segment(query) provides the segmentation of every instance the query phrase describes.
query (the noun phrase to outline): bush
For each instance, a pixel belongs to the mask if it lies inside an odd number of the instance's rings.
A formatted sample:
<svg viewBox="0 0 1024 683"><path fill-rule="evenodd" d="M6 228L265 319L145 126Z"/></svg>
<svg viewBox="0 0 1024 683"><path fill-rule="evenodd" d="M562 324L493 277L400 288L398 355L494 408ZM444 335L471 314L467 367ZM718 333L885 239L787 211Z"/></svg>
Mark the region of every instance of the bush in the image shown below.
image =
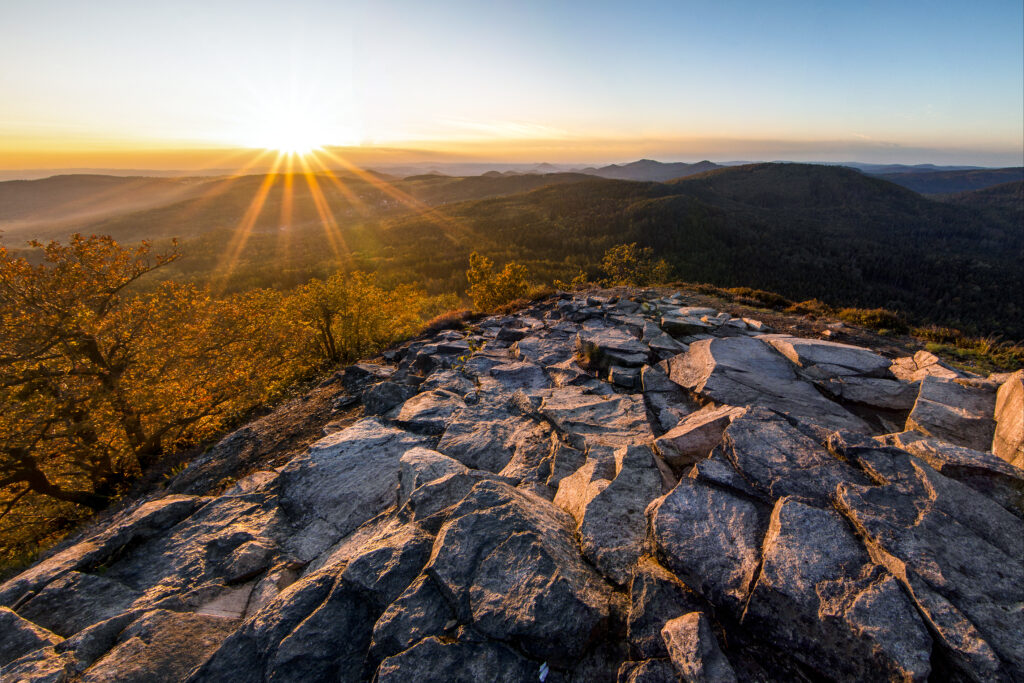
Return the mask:
<svg viewBox="0 0 1024 683"><path fill-rule="evenodd" d="M447 311L438 315L427 321L421 330L421 333L430 334L449 329L458 329L478 315L469 309L458 309Z"/></svg>
<svg viewBox="0 0 1024 683"><path fill-rule="evenodd" d="M482 311L490 311L511 301L526 297L529 288L526 267L513 262L507 263L501 272L495 274L493 261L476 252L470 254L469 268L466 273L469 286L467 293L476 308Z"/></svg>
<svg viewBox="0 0 1024 683"><path fill-rule="evenodd" d="M909 332L909 326L902 316L889 310L879 308L873 309L845 308L839 311L838 316L843 321L878 331L901 334Z"/></svg>
<svg viewBox="0 0 1024 683"><path fill-rule="evenodd" d="M758 305L758 304L772 308L781 309L786 307L792 305L792 302L781 295L763 290L746 287L739 287L726 290L736 302L748 305Z"/></svg>
<svg viewBox="0 0 1024 683"><path fill-rule="evenodd" d="M608 277L602 282L607 286L625 285L638 286L647 286L667 282L671 276L671 269L664 259L654 260L654 251L649 247L638 247L637 243L616 245L605 252L600 268Z"/></svg>
<svg viewBox="0 0 1024 683"><path fill-rule="evenodd" d="M816 317L820 317L832 315L836 312L833 308L816 299L813 299L793 304L785 309L786 313L805 315L810 315Z"/></svg>

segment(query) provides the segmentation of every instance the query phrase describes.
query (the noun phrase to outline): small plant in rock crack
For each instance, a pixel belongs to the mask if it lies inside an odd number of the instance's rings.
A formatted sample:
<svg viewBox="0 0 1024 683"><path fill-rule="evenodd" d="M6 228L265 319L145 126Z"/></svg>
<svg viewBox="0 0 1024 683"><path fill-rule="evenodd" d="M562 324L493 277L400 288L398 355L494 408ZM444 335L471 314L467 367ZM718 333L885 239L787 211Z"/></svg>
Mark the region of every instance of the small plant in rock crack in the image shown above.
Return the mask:
<svg viewBox="0 0 1024 683"><path fill-rule="evenodd" d="M485 343L481 343L474 340L468 340L469 349L465 354L458 356L452 367L454 371L468 378L476 380L476 384L479 384L478 379L466 371L466 363L471 359L473 355L483 349Z"/></svg>

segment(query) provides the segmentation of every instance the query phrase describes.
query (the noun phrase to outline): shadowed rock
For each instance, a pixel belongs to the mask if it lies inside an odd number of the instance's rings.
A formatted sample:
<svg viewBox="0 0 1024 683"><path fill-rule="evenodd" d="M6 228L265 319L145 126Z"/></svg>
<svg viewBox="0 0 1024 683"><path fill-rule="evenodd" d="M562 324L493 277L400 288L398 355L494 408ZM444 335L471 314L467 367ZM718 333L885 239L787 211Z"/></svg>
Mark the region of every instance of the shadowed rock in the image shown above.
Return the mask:
<svg viewBox="0 0 1024 683"><path fill-rule="evenodd" d="M21 617L8 608L0 607L0 668L28 653L38 649L60 643L63 639L59 636Z"/></svg>
<svg viewBox="0 0 1024 683"><path fill-rule="evenodd" d="M850 680L926 680L930 671L931 640L914 607L891 575L873 562L841 516L830 510L815 508L788 497L777 501L764 542L762 568L743 615L744 623L762 632L769 640L826 676Z"/></svg>
<svg viewBox="0 0 1024 683"><path fill-rule="evenodd" d="M1024 631L1024 614L1018 607L1024 600L1024 522L963 484L947 478L908 456L873 452L861 454L864 459L877 459L878 463L867 462L888 484L881 486L839 485L838 506L866 540L872 556L902 582L930 625L947 658L967 675L977 680L1014 679L1024 675L1024 645L1018 635Z"/></svg>
<svg viewBox="0 0 1024 683"><path fill-rule="evenodd" d="M478 683L482 681L493 681L497 683L516 683L537 678L538 664L524 658L502 644L493 642L443 642L434 636L423 640L401 654L386 659L381 663L377 676L378 683L402 683L409 681L428 683Z"/></svg>
<svg viewBox="0 0 1024 683"><path fill-rule="evenodd" d="M631 652L637 659L667 657L668 653L661 632L666 622L682 614L698 610L704 606L701 598L671 573L650 557L641 559L635 568L629 588L630 605L627 624L627 635Z"/></svg>

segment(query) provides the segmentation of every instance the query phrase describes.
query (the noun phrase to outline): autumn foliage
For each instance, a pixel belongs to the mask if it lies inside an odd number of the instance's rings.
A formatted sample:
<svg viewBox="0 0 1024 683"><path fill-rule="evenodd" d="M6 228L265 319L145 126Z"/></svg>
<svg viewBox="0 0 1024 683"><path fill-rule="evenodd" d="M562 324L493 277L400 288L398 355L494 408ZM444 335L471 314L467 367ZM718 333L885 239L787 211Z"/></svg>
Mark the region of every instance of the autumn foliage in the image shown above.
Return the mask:
<svg viewBox="0 0 1024 683"><path fill-rule="evenodd" d="M317 279L288 293L261 288L223 298L190 284L155 282L152 273L177 259L175 251L156 255L148 244L126 249L109 238L74 236L69 244L35 244L44 260L37 266L0 248L0 406L0 537L7 551L55 533L90 511L101 509L168 452L209 439L256 406L271 401L324 365L359 358L414 332L421 323L454 303L447 298L429 297L409 286L383 288L368 275L339 273L323 281Z"/></svg>

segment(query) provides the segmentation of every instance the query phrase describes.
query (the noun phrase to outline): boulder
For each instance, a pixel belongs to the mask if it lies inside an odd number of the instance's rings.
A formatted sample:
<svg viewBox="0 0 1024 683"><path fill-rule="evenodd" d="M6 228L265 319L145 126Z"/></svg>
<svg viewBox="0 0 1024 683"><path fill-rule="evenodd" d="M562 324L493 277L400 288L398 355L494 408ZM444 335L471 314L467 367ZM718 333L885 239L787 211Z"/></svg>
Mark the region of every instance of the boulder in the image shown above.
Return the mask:
<svg viewBox="0 0 1024 683"><path fill-rule="evenodd" d="M375 418L360 421L313 444L308 453L292 459L281 473L280 505L297 526L314 531L312 554L318 552L380 512L397 502L396 491L399 479L401 457L409 450L425 444L420 437L383 424Z"/></svg>
<svg viewBox="0 0 1024 683"><path fill-rule="evenodd" d="M668 360L669 378L707 401L736 406L755 405L765 406L803 418L833 429L849 429L855 431L868 431L868 426L863 421L823 396L809 383L798 378L792 363L767 344L749 336L703 340L691 344L687 352Z"/></svg>
<svg viewBox="0 0 1024 683"><path fill-rule="evenodd" d="M368 385L362 392L361 399L367 415L382 415L405 402L417 394L418 389L411 385L388 381Z"/></svg>
<svg viewBox="0 0 1024 683"><path fill-rule="evenodd" d="M865 474L829 452L825 446L790 423L784 416L763 408L751 408L736 416L723 435L722 453L742 477L769 505L782 496L798 495L823 507L830 505L837 485L841 483L867 484L871 482Z"/></svg>
<svg viewBox="0 0 1024 683"><path fill-rule="evenodd" d="M959 481L996 502L1004 508L1020 517L1024 517L1024 471L1007 463L988 451L977 451L956 445L931 437L926 437L916 432L905 432L880 438L883 443L897 446L919 458L945 476Z"/></svg>
<svg viewBox="0 0 1024 683"><path fill-rule="evenodd" d="M455 610L458 619L490 638L514 644L535 659L551 662L553 666L568 666L582 657L589 644L600 634L609 616L610 589L581 556L575 544L573 518L544 499L520 492L502 483L479 482L467 497L449 513L450 520L441 527L426 571Z"/></svg>
<svg viewBox="0 0 1024 683"><path fill-rule="evenodd" d="M675 683L679 680L676 670L669 659L649 659L638 661L626 661L620 667L617 677L617 683Z"/></svg>
<svg viewBox="0 0 1024 683"><path fill-rule="evenodd" d="M615 472L610 482L598 487L591 482L588 488L595 492L583 506L578 521L578 530L584 555L607 577L618 584L625 584L629 579L632 569L641 553L646 534L645 508L653 499L661 494L662 480L650 448L646 446L628 446L617 448L614 454ZM574 479L570 476L559 486L559 495Z"/></svg>
<svg viewBox="0 0 1024 683"><path fill-rule="evenodd" d="M414 490L425 484L442 478L450 474L464 474L468 472L468 468L458 461L433 450L421 447L414 447L403 454L400 459L398 503L402 505L408 500Z"/></svg>
<svg viewBox="0 0 1024 683"><path fill-rule="evenodd" d="M776 503L764 542L762 568L748 602L743 621L775 646L789 652L825 677L843 680L927 680L930 671L931 639L915 608L892 575L874 563L842 517L830 509L818 509L787 496Z"/></svg>
<svg viewBox="0 0 1024 683"><path fill-rule="evenodd" d="M704 321L699 316L671 314L663 316L660 321L660 325L664 331L673 337L682 338L709 332L714 329L714 326Z"/></svg>
<svg viewBox="0 0 1024 683"><path fill-rule="evenodd" d="M1024 470L1024 370L1018 370L1001 384L998 390L994 415L996 426L991 449L998 457L1015 466Z"/></svg>
<svg viewBox="0 0 1024 683"><path fill-rule="evenodd" d="M696 589L712 603L740 614L759 565L761 539L766 521L757 504L731 492L684 478L670 493L654 502L648 509L650 532L657 554L662 563L688 585Z"/></svg>
<svg viewBox="0 0 1024 683"><path fill-rule="evenodd" d="M672 619L666 623L661 632L672 663L683 681L690 683L728 683L738 680L732 667L720 648L707 616L701 612L694 611Z"/></svg>
<svg viewBox="0 0 1024 683"><path fill-rule="evenodd" d="M707 457L712 449L720 442L723 433L735 415L741 414L743 410L730 406L708 407L684 417L678 425L655 440L655 446L669 465L678 468L690 465Z"/></svg>
<svg viewBox="0 0 1024 683"><path fill-rule="evenodd" d="M359 395L364 388L371 384L387 380L394 372L394 368L371 363L360 362L346 367L342 372L341 384L349 395Z"/></svg>
<svg viewBox="0 0 1024 683"><path fill-rule="evenodd" d="M497 473L507 466L513 456L518 440L531 430L535 424L532 419L521 417L515 409L506 403L481 402L464 408L455 414L447 426L437 446L437 450L459 461L468 467Z"/></svg>
<svg viewBox="0 0 1024 683"><path fill-rule="evenodd" d="M613 365L625 367L639 367L646 362L650 348L631 334L621 329L612 328L583 329L576 335L575 348L579 362L582 367L607 369Z"/></svg>
<svg viewBox="0 0 1024 683"><path fill-rule="evenodd" d="M966 385L953 380L929 376L922 379L917 399L906 423L906 429L937 437L954 444L977 450L988 450L992 445L996 425L993 416L995 409L996 393L985 389Z"/></svg>
<svg viewBox="0 0 1024 683"><path fill-rule="evenodd" d="M431 636L442 636L457 623L446 600L427 575L421 575L392 603L387 607L374 626L370 653L378 660L398 654L408 649L424 638Z"/></svg>
<svg viewBox="0 0 1024 683"><path fill-rule="evenodd" d="M968 377L968 374L954 368L943 362L935 355L927 351L921 350L912 357L899 358L892 361L890 371L900 380L914 382L930 377L953 379Z"/></svg>

